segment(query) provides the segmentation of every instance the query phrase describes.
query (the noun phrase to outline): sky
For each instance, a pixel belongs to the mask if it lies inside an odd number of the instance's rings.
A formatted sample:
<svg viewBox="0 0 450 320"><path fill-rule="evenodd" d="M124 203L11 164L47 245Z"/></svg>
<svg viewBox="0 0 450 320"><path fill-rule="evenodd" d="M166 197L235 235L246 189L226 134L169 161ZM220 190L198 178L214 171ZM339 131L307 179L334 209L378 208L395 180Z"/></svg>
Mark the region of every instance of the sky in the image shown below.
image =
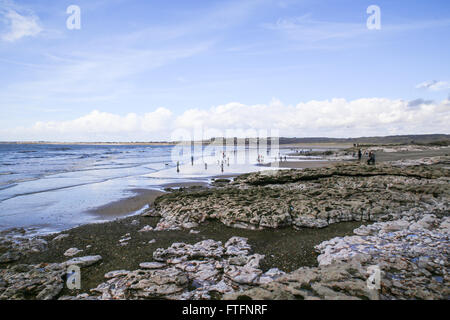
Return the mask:
<svg viewBox="0 0 450 320"><path fill-rule="evenodd" d="M148 141L165 140L200 129L206 136L232 130L246 135L250 132L278 132L279 136L302 137L352 137L409 134L450 133L450 2L446 0L395 1L373 0L239 0L221 1L77 0L0 0L0 141L27 140L66 141ZM370 20L375 13L367 8L372 5L379 7L379 20ZM80 25L77 29L75 12L67 9L74 5L79 9ZM380 21L379 28L368 27L368 22Z"/></svg>

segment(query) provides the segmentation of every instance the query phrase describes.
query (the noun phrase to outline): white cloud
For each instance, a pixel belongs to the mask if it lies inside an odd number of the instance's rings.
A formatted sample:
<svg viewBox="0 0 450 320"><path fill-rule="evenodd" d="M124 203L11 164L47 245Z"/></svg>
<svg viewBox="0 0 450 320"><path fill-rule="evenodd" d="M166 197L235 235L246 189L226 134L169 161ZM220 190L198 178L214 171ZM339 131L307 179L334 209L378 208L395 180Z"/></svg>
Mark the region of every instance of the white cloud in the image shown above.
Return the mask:
<svg viewBox="0 0 450 320"><path fill-rule="evenodd" d="M449 90L450 88L450 83L445 81L440 81L434 80L432 81L426 81L417 85L416 86L417 89L427 89L431 91L436 91Z"/></svg>
<svg viewBox="0 0 450 320"><path fill-rule="evenodd" d="M361 34L367 32L365 25L361 23L347 23L313 20L310 13L300 17L279 18L276 23L266 24L263 26L270 30L281 32L286 35L289 39L297 41L318 41L332 39L350 38Z"/></svg>
<svg viewBox="0 0 450 320"><path fill-rule="evenodd" d="M95 111L77 119L65 121L38 122L31 127L0 131L0 140L40 140L63 141L134 141L165 140L170 139L172 133L177 129L192 130L200 127L204 130L216 130L225 134L226 130L279 130L281 136L305 136L353 137L375 135L450 133L448 127L450 120L450 100L445 100L439 103L427 101L417 102L412 109L408 101L379 98L366 98L349 101L341 99L302 102L294 106L286 105L275 99L268 104L250 105L235 102L213 107L207 110L190 109L177 116L167 109L159 108L152 112L141 115L132 113L122 116L110 113Z"/></svg>
<svg viewBox="0 0 450 320"><path fill-rule="evenodd" d="M357 22L341 22L317 20L313 18L311 14L309 13L299 17L294 17L280 18L274 23L267 23L262 26L267 29L278 32L291 40L301 42L316 42L332 40L340 40L356 38L356 37L379 34L390 34L413 31L446 27L450 25L450 19L446 19L427 21L412 21L407 23L397 24L388 24L382 23L381 28L382 32L374 32L368 29L364 18Z"/></svg>
<svg viewBox="0 0 450 320"><path fill-rule="evenodd" d="M129 113L124 116L114 114L95 110L88 114L73 120L63 121L38 122L29 129L19 129L18 131L24 130L29 133L47 137L55 136L52 140L59 140L61 137L72 140L82 140L90 137L111 140L120 139L120 136L124 136L126 140L133 137L158 136L158 132L163 132L172 115L170 110L163 108L159 108L154 111L140 116L134 113Z"/></svg>
<svg viewBox="0 0 450 320"><path fill-rule="evenodd" d="M22 15L12 9L1 12L0 13L3 17L2 18L5 22L9 29L8 32L2 34L1 37L4 41L12 42L20 39L24 37L32 36L36 36L43 30L40 25L39 18L33 14L26 15Z"/></svg>

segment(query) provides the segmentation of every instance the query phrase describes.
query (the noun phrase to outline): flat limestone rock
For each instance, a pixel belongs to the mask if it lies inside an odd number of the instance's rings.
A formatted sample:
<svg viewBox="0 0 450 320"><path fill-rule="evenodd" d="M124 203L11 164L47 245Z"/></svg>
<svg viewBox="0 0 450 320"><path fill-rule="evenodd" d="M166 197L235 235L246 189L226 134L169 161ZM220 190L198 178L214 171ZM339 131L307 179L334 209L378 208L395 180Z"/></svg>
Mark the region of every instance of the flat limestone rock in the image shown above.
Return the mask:
<svg viewBox="0 0 450 320"><path fill-rule="evenodd" d="M131 272L127 270L114 270L116 271L111 271L105 274L104 277L107 279L115 278L116 277L128 275Z"/></svg>
<svg viewBox="0 0 450 320"><path fill-rule="evenodd" d="M258 269L250 267L242 266L231 266L226 269L225 270L225 276L234 282L238 283L239 284L251 284L255 283L258 277L258 276L262 274L262 271Z"/></svg>
<svg viewBox="0 0 450 320"><path fill-rule="evenodd" d="M94 255L96 256L91 256L77 257L67 261L63 263L66 266L75 265L81 267L87 267L92 265L102 260L102 257L99 255Z"/></svg>
<svg viewBox="0 0 450 320"><path fill-rule="evenodd" d="M20 259L21 255L19 252L9 251L0 256L0 263L8 263L16 261Z"/></svg>
<svg viewBox="0 0 450 320"><path fill-rule="evenodd" d="M146 232L153 231L153 228L151 226L147 225L143 227L143 228L138 231L139 232Z"/></svg>
<svg viewBox="0 0 450 320"><path fill-rule="evenodd" d="M379 222L399 219L410 214L413 209L424 212L431 210L438 216L442 216L449 210L450 178L449 171L434 165L438 163L450 163L450 157L446 156L438 161L421 161L422 165L401 167L382 163L372 166L354 162L337 164L322 168L310 168L302 170L283 170L252 173L239 176L224 188L176 192L163 195L156 201L154 211L159 213L161 217L155 230L173 230L198 224L211 219L217 220L227 226L248 229L280 228L290 226L297 228L324 228L331 224L347 221L368 221ZM394 231L402 226L393 224L390 228Z"/></svg>
<svg viewBox="0 0 450 320"><path fill-rule="evenodd" d="M46 300L55 299L62 290L64 285L63 278L65 274L65 269L59 264L50 264L28 265L20 264L22 265L16 265L10 268L0 270L0 300L18 300L31 299Z"/></svg>
<svg viewBox="0 0 450 320"><path fill-rule="evenodd" d="M84 250L81 250L77 248L71 248L67 249L64 253L64 256L71 257L76 255L82 252Z"/></svg>
<svg viewBox="0 0 450 320"><path fill-rule="evenodd" d="M450 253L449 216L439 218L432 214L422 214L421 216L393 221L379 222L357 229L354 236L337 237L323 242L315 247L318 254L319 267L303 267L284 275L276 270L270 270L258 278L259 285L239 292L227 293L224 299L321 299L427 299L446 300L450 295L450 290L447 284L450 265L448 259ZM375 267L380 269L380 289L369 288L367 281ZM238 267L234 266L228 273L232 277L238 276Z"/></svg>
<svg viewBox="0 0 450 320"><path fill-rule="evenodd" d="M317 228L323 228L327 226L328 226L328 222L326 220L322 219L317 219L314 217L304 216L306 217L301 216L296 219L293 222L294 227L298 227Z"/></svg>
<svg viewBox="0 0 450 320"><path fill-rule="evenodd" d="M100 284L95 288L91 290L92 295L65 296L64 299L94 300L99 299L103 300L118 299L210 299L219 297L223 295L258 285L259 277L264 273L259 268L260 261L265 256L257 254L249 254L251 248L248 244L246 238L232 237L226 243L226 248L232 248L231 253L240 252L241 256L229 255L225 253L226 249L220 241L204 240L194 244L174 243L168 248L159 248L153 252L156 262L141 262L138 270L130 271L122 270L112 271L104 275L107 281ZM275 269L267 271L262 281L266 283L280 276L283 272ZM228 261L241 258L243 265L231 265Z"/></svg>
<svg viewBox="0 0 450 320"><path fill-rule="evenodd" d="M165 263L155 262L144 262L139 264L139 267L143 269L159 269L165 267L166 265Z"/></svg>
<svg viewBox="0 0 450 320"><path fill-rule="evenodd" d="M57 236L52 239L52 241L59 241L68 237L69 237L69 234L61 234Z"/></svg>

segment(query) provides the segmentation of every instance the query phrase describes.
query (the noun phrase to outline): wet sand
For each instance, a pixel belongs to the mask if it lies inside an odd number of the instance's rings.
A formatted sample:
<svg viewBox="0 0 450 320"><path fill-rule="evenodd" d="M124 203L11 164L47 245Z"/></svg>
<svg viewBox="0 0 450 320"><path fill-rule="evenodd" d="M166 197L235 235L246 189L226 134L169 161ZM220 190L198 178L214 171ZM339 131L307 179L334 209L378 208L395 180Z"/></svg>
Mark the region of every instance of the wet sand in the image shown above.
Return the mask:
<svg viewBox="0 0 450 320"><path fill-rule="evenodd" d="M160 195L164 194L164 192L158 190L150 189L136 189L131 190L137 194L132 197L121 200L116 201L111 203L104 206L99 207L88 212L88 213L98 217L98 219L102 220L106 219L110 220L116 218L118 218L129 215L138 211L147 206L151 205L156 198Z"/></svg>
<svg viewBox="0 0 450 320"><path fill-rule="evenodd" d="M171 183L160 185L165 189L170 188L174 189L175 188L180 188L199 187L209 187L210 185L206 181L202 180L200 181L185 182L175 183Z"/></svg>
<svg viewBox="0 0 450 320"><path fill-rule="evenodd" d="M134 196L116 201L100 207L91 210L86 213L96 216L101 221L118 219L131 216L149 208L153 203L156 198L166 192L161 190L170 189L187 188L198 187L203 188L210 187L210 184L204 181L192 181L188 182L170 183L160 185L160 189L133 189L132 192L136 193Z"/></svg>

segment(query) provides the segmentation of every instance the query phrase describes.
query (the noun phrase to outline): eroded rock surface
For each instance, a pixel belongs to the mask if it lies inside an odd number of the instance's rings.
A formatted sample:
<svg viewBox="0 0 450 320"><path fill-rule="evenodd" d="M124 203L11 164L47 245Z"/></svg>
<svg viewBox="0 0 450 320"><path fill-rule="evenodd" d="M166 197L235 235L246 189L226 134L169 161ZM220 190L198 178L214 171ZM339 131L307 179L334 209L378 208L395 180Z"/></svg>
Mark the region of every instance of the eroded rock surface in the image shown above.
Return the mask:
<svg viewBox="0 0 450 320"><path fill-rule="evenodd" d="M260 284L270 282L284 274L285 273L275 268L264 273L259 267L260 262L265 256L250 253L251 249L246 238L233 237L223 245L220 241L206 240L194 244L174 243L168 249L159 248L153 254L155 262L145 262L140 264L140 269L132 271L121 270L109 272L105 276L108 280L91 290L92 295L80 295L76 297L62 297L61 299L193 299L218 299L224 294L247 289Z"/></svg>
<svg viewBox="0 0 450 320"><path fill-rule="evenodd" d="M411 218L388 222L383 222L361 227L355 230L356 236L338 237L322 243L315 247L320 254L318 258L319 267L309 268L304 267L297 270L259 287L241 292L226 295L225 299L249 298L254 299L450 299L449 279L450 263L448 258L450 251L450 217L439 218L429 214L419 219ZM381 270L380 286L379 290L370 288L367 284L371 266L376 266Z"/></svg>
<svg viewBox="0 0 450 320"><path fill-rule="evenodd" d="M42 263L35 265L18 264L0 270L0 300L19 300L30 299L45 300L56 299L64 288L64 284L68 267L75 264L81 268L87 267L101 260L101 256L86 256L72 259L62 263Z"/></svg>
<svg viewBox="0 0 450 320"><path fill-rule="evenodd" d="M0 232L0 267L1 264L14 262L18 260L22 257L32 253L40 252L45 250L49 247L47 241L39 237L31 237L27 235L25 229L12 229Z"/></svg>
<svg viewBox="0 0 450 320"><path fill-rule="evenodd" d="M53 299L62 291L64 284L63 279L66 269L59 264L47 264L43 263L38 265L27 265L19 264L7 269L0 270L0 300L11 300L34 299L44 300Z"/></svg>
<svg viewBox="0 0 450 320"><path fill-rule="evenodd" d="M251 229L276 228L287 226L321 228L333 223L344 221L383 221L399 219L413 209L423 212L429 212L441 216L449 211L450 185L449 169L423 165L401 167L389 165L368 166L363 164L341 164L330 167L299 170L283 170L248 174L236 178L232 185L220 189L195 191L187 193L181 192L164 195L156 200L154 214L158 213L162 217L155 230L177 229L193 223L201 223L208 219L216 219L228 226ZM441 157L448 161L449 157Z"/></svg>

